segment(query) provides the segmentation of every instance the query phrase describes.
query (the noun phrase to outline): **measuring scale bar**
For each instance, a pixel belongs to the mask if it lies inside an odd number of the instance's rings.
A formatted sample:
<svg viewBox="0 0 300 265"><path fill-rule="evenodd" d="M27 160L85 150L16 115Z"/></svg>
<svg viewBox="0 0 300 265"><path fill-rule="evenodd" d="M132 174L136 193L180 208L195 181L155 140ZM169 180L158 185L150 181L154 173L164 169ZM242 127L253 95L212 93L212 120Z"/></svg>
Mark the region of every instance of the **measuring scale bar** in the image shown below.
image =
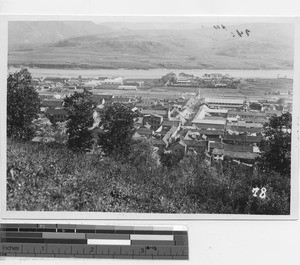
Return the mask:
<svg viewBox="0 0 300 265"><path fill-rule="evenodd" d="M121 259L125 258L138 259L188 259L188 239L186 227L184 230L162 227L151 227L151 229L143 227L107 226L75 225L61 225L11 224L0 224L0 256L7 256L51 257L99 258L108 258Z"/></svg>

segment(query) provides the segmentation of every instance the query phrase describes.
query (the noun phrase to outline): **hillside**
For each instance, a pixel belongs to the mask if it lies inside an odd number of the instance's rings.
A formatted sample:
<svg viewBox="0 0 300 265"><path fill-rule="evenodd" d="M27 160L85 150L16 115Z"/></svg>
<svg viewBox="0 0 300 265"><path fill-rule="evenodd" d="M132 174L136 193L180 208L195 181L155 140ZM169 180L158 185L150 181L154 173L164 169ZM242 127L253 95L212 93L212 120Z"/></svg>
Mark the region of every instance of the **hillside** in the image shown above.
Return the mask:
<svg viewBox="0 0 300 265"><path fill-rule="evenodd" d="M169 24L167 30L154 25L152 29L145 25L145 29L134 27L130 24L119 25L115 23L110 29L109 24L97 24L90 22L56 22L55 26L51 29L51 22L34 22L38 25L28 23L22 26L17 23L9 27L9 49L8 60L10 65L26 65L42 67L103 68L115 68L146 69L155 68L184 69L199 68L222 69L293 69L293 29L288 25L278 24L256 24L230 25L223 29L216 29L211 26L205 26L201 25L183 29L171 29ZM235 30L244 31L250 29L249 37L245 34L240 38ZM23 26L25 28L23 33L19 35Z"/></svg>

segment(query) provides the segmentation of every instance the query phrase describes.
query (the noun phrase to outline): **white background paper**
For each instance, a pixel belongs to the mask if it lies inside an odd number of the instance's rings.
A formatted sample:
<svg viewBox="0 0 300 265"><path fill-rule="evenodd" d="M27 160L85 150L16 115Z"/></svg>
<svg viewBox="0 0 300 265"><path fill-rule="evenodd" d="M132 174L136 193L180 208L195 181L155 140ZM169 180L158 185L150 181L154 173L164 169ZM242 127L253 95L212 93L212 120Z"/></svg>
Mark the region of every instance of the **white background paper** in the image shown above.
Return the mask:
<svg viewBox="0 0 300 265"><path fill-rule="evenodd" d="M277 264L300 265L300 221L230 221L209 221L165 221L161 222L149 221L124 221L123 223L131 225L136 224L184 224L188 226L189 236L190 257L189 261L108 260L59 259L5 258L0 258L1 265L22 264L70 264L74 265L87 263L92 264L201 264L238 264L273 265ZM107 1L95 0L67 1L59 0L0 0L0 14L46 14L58 14L65 15L69 14L88 15L180 15L249 16L300 16L300 5L297 0L273 1L252 0L246 1L221 1L211 0L207 1L193 0L176 1L166 0L136 1L122 0L111 0ZM300 89L299 82L296 89Z"/></svg>

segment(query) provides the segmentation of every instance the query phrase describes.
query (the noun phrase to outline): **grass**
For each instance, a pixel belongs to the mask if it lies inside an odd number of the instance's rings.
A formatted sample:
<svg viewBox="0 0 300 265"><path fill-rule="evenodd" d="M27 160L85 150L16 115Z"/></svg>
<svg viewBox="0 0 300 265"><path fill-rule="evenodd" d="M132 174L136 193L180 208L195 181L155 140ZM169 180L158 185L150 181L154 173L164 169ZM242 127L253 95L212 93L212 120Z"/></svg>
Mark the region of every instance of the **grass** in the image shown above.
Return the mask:
<svg viewBox="0 0 300 265"><path fill-rule="evenodd" d="M213 213L242 214L289 214L289 188L283 188L283 178L279 176L275 187L272 180L277 175L255 176L249 168L241 165L234 166L229 164L223 167L219 165L208 166L198 157L185 158L174 168L167 168L160 166L147 150L151 150L145 144L137 145L129 157L122 161L111 158L101 158L97 155L74 153L68 150L63 146L50 146L41 144L25 143L19 143L8 139L7 148L7 209L13 211L86 211L109 212L154 213ZM262 201L251 196L252 185L261 185L263 182L268 190L268 200Z"/></svg>

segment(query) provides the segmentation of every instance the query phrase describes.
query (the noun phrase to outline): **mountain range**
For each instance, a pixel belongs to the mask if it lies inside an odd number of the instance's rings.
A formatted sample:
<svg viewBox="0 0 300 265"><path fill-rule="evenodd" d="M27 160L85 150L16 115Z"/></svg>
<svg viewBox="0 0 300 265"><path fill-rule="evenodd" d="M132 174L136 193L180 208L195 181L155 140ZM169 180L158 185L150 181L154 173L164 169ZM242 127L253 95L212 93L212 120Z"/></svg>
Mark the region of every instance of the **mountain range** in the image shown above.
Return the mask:
<svg viewBox="0 0 300 265"><path fill-rule="evenodd" d="M293 69L294 47L294 30L292 24L274 23L230 24L172 23L98 23L87 21L15 21L8 24L8 64L15 66L31 66L49 68L110 68L147 69L160 68L179 69Z"/></svg>

